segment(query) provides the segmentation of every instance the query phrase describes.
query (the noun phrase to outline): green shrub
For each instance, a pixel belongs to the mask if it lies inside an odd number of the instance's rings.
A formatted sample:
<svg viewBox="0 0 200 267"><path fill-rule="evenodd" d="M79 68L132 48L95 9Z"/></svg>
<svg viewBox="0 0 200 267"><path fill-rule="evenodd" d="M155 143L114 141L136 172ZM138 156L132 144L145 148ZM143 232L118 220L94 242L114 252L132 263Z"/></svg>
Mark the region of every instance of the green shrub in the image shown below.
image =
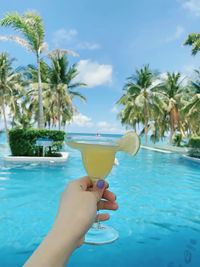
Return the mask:
<svg viewBox="0 0 200 267"><path fill-rule="evenodd" d="M173 139L173 145L179 147L181 147L182 138L182 134L176 134Z"/></svg>
<svg viewBox="0 0 200 267"><path fill-rule="evenodd" d="M53 143L51 149L47 152L48 156L53 156L57 154L58 155L59 154L55 152L57 152L61 149L63 144L65 132L63 131L54 130L38 129L23 129L15 128L9 131L9 139L11 151L13 156L42 156L42 147L37 147L36 144L36 140L39 138L46 138L53 139Z"/></svg>
<svg viewBox="0 0 200 267"><path fill-rule="evenodd" d="M189 156L194 157L200 158L200 136L196 136L198 137L191 137L188 142L189 151L188 152Z"/></svg>

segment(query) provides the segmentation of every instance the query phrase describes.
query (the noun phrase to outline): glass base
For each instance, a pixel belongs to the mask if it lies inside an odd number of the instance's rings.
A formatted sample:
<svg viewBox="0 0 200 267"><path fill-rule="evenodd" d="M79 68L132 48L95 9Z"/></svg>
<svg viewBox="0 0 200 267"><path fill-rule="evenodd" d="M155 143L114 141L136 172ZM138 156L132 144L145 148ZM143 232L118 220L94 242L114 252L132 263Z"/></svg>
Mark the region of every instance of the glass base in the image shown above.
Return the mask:
<svg viewBox="0 0 200 267"><path fill-rule="evenodd" d="M117 231L113 228L108 226L103 225L99 223L95 223L90 229L85 236L85 244L96 245L102 245L111 243L118 239L119 235Z"/></svg>

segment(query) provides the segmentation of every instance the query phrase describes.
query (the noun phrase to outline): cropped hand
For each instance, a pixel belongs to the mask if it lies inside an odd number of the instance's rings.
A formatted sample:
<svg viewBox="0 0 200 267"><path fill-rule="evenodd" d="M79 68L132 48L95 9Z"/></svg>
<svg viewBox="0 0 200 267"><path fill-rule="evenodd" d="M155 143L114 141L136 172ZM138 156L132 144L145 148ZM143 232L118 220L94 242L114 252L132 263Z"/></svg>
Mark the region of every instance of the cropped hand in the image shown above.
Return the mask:
<svg viewBox="0 0 200 267"><path fill-rule="evenodd" d="M108 184L104 180L100 180L94 185L88 176L83 178L70 182L62 194L61 197L56 219L54 224L50 231L43 241L28 260L24 266L29 267L61 267L65 266L71 255L76 248L81 246L84 240L84 236L96 219L96 212L98 209L111 210L116 210L119 205L115 202L116 198L115 194L108 190ZM98 221L109 220L109 214L107 213L99 215Z"/></svg>
<svg viewBox="0 0 200 267"><path fill-rule="evenodd" d="M109 214L107 213L98 214L98 218L96 218L96 214L97 210L115 210L118 208L118 204L115 202L116 198L115 194L108 190L108 183L103 180L100 180L94 185L89 177L84 177L77 180L70 182L64 191L61 196L60 203L55 224L55 226L65 233L67 228L71 228L71 235L75 241L78 247L83 243L85 235L96 219L99 221L104 221L109 219Z"/></svg>

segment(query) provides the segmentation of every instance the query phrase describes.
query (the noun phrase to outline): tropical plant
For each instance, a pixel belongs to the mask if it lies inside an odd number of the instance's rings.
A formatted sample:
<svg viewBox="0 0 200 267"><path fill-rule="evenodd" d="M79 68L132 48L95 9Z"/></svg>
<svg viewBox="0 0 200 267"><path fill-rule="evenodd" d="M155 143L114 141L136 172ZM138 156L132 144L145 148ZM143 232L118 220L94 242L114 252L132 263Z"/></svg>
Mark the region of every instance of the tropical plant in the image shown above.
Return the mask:
<svg viewBox="0 0 200 267"><path fill-rule="evenodd" d="M45 125L49 128L58 124L58 128L61 129L61 125L65 126L66 123L72 119L73 114L78 111L73 107L72 103L73 99L77 97L81 99L84 103L87 100L80 93L75 90L77 87L86 86L82 83L73 83L74 78L77 76L78 72L75 64L70 66L67 58L67 54L72 53L76 54L67 50L54 50L47 55L51 61L49 65L42 60L41 61L41 82L43 94L44 117ZM30 81L29 86L29 90L25 99L23 103L24 108L33 113L34 119L36 121L38 116L38 112L37 103L38 99L37 90L38 85L36 77L36 68L32 65L28 65L25 71L26 76Z"/></svg>
<svg viewBox="0 0 200 267"><path fill-rule="evenodd" d="M47 48L47 44L44 41L45 34L44 31L44 26L41 18L38 14L33 11L29 11L31 12L27 12L20 16L17 12L13 13L7 13L3 18L0 24L2 26L8 27L9 26L20 33L25 37L23 38L16 36L0 36L0 40L12 40L24 47L29 51L33 52L36 56L37 62L38 86L38 103L39 109L38 107L39 112L38 117L38 127L43 129L44 125L43 103L42 92L41 80L40 67L40 54Z"/></svg>
<svg viewBox="0 0 200 267"><path fill-rule="evenodd" d="M12 66L14 59L8 57L10 56L6 53L0 53L0 100L2 108L3 116L4 120L5 132L7 141L9 144L8 130L6 113L5 110L6 106L9 106L10 110L13 111L14 115L14 119L16 119L19 115L20 109L18 104L16 100L20 97L19 92L22 92L24 88L23 87L21 83L20 76L21 78L21 73L17 73Z"/></svg>
<svg viewBox="0 0 200 267"><path fill-rule="evenodd" d="M140 69L136 69L136 73L126 79L125 85L123 89L126 93L121 97L117 104L121 105L125 105L125 107L119 115L123 124L131 124L133 125L138 122L142 122L144 125L145 143L149 142L148 141L148 135L147 137L149 127L148 125L151 118L151 104L152 106L151 97L151 89L153 86L153 82L156 75L149 69L149 65L144 65L144 67ZM133 111L136 110L136 112Z"/></svg>
<svg viewBox="0 0 200 267"><path fill-rule="evenodd" d="M192 132L193 135L200 135L200 119L199 115L200 111L200 72L199 70L195 70L196 78L195 76L195 81L191 81L189 82L189 86L190 90L188 92L185 96L185 101L182 111L186 121L188 122L189 127Z"/></svg>
<svg viewBox="0 0 200 267"><path fill-rule="evenodd" d="M26 115L27 119L32 118L34 122L38 121L39 114L38 105L38 73L37 68L34 64L29 64L28 66L24 68L23 73L26 78L28 89L26 96L23 100L22 104L23 110ZM48 64L43 61L45 60L40 60L40 72L41 76L42 96L43 100L44 120L45 123L46 112L45 114L46 110L44 103L45 103L46 94L45 91L48 87L47 85L49 77L50 68Z"/></svg>
<svg viewBox="0 0 200 267"><path fill-rule="evenodd" d="M184 43L183 45L187 45L192 46L192 55L196 55L200 50L200 33L192 33L188 35L187 39Z"/></svg>
<svg viewBox="0 0 200 267"><path fill-rule="evenodd" d="M54 119L58 121L58 125L59 131L61 128L61 118L63 118L62 122L65 124L68 119L72 117L74 110L72 103L73 98L79 98L82 102L86 102L86 98L79 93L75 89L79 87L86 86L86 84L77 82L73 83L74 78L77 76L78 72L75 64L69 66L69 62L67 59L68 50L54 50L47 55L51 60L51 69L49 75L49 82L50 90L49 92L51 96L47 102L55 107L56 105L57 114L55 114Z"/></svg>
<svg viewBox="0 0 200 267"><path fill-rule="evenodd" d="M189 156L197 158L200 158L200 136L193 136L195 137L191 137L189 140L187 145L189 149L188 152Z"/></svg>
<svg viewBox="0 0 200 267"><path fill-rule="evenodd" d="M179 73L174 73L174 71L171 75L168 71L167 74L167 78L166 78L155 88L153 90L156 94L165 104L165 108L169 120L170 136L169 140L169 144L172 145L172 142L174 134L176 129L179 129L184 137L185 137L184 131L182 125L182 124L179 118L179 112L181 108L181 98L183 95L183 93L187 88L181 84L183 84L183 79L181 79L181 74Z"/></svg>
<svg viewBox="0 0 200 267"><path fill-rule="evenodd" d="M180 134L176 134L173 139L173 145L179 147L181 147L182 138L182 134L178 133Z"/></svg>
<svg viewBox="0 0 200 267"><path fill-rule="evenodd" d="M56 156L51 153L52 152L58 152L62 147L64 140L65 133L64 131L52 130L51 131L44 129L25 129L15 128L9 131L10 146L11 150L13 156L38 156L38 154L42 156L41 149L37 149L42 147L36 147L36 142L38 138L44 138L48 137L48 138L53 140L53 143L51 149L48 154L48 156Z"/></svg>
<svg viewBox="0 0 200 267"><path fill-rule="evenodd" d="M168 129L168 124L166 118L166 112L164 108L165 106L164 102L162 100L153 90L155 90L157 85L155 87L151 88L151 103L150 107L151 115L151 121L149 126L149 130L151 133L150 139L154 144L160 140L161 138L162 140L165 138L165 134Z"/></svg>
<svg viewBox="0 0 200 267"><path fill-rule="evenodd" d="M121 124L126 126L128 128L133 128L136 133L136 131L137 125L139 128L139 124L142 119L142 109L135 104L135 101L136 95L132 94L131 95L128 89L126 92L127 93L123 95L116 104L119 105L123 105L124 107L117 116L121 121Z"/></svg>

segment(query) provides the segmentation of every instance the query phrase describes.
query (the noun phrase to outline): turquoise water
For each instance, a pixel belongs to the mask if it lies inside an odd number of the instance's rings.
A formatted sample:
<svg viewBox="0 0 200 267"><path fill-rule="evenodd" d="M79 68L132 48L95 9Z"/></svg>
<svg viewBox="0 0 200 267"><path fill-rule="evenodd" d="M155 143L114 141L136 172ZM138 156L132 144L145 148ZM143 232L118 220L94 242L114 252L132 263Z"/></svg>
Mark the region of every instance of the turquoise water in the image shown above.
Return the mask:
<svg viewBox="0 0 200 267"><path fill-rule="evenodd" d="M119 165L114 167L108 178L110 189L116 193L119 206L119 210L111 213L111 220L106 223L117 229L120 237L116 242L103 246L96 246L84 245L74 253L69 262L68 266L113 266L118 267L122 266L153 267L167 267L200 266L200 165L188 161L177 154L167 154L141 149L137 157L132 157L121 152L117 154ZM4 164L2 156L8 152L5 147L1 147L0 180L0 267L21 266L31 254L47 233L54 222L61 192L69 181L85 175L81 160L80 152L65 147L64 150L70 152L69 159L65 165L56 166L52 164L40 166L36 165L11 166Z"/></svg>

